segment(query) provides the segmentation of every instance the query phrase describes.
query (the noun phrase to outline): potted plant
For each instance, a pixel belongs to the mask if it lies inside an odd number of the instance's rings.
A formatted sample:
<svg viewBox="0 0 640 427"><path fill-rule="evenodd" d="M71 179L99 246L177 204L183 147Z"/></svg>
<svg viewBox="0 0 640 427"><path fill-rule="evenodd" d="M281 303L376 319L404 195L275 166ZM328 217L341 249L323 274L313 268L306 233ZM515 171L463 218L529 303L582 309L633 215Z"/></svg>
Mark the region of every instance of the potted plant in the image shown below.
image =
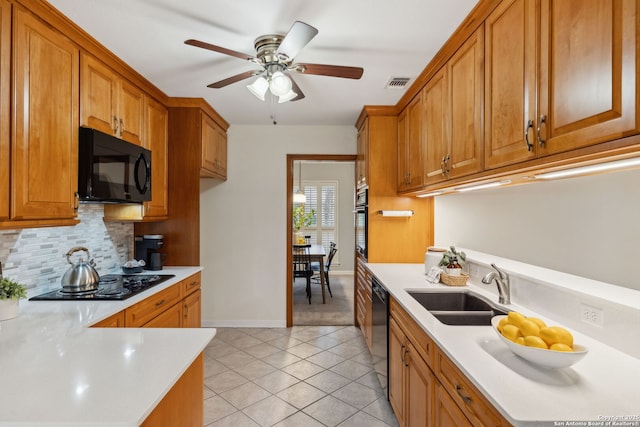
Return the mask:
<svg viewBox="0 0 640 427"><path fill-rule="evenodd" d="M17 317L19 310L18 301L22 298L26 298L27 295L25 286L19 283L6 278L0 278L0 321Z"/></svg>
<svg viewBox="0 0 640 427"><path fill-rule="evenodd" d="M466 255L463 251L457 252L454 246L450 246L450 249L448 251L444 252L442 258L437 266L443 267L448 274L457 276L461 274L461 267L465 265Z"/></svg>
<svg viewBox="0 0 640 427"><path fill-rule="evenodd" d="M315 217L315 210L312 210L306 213L304 205L300 205L293 208L292 220L294 232L294 244L305 244L305 240L303 235L300 230L312 224Z"/></svg>

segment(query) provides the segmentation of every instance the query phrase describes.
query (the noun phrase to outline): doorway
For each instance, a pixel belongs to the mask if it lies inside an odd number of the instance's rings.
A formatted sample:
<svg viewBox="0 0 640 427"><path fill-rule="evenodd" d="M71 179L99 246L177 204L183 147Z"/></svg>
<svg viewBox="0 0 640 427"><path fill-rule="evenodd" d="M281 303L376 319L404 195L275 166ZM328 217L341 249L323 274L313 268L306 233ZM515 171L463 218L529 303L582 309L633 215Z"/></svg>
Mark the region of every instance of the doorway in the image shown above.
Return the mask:
<svg viewBox="0 0 640 427"><path fill-rule="evenodd" d="M292 251L292 246L294 234L292 213L294 208L293 195L293 189L299 187L302 180L312 186L322 181L334 181L335 177L315 175L312 170L318 171L323 169L322 164L330 170L328 165L333 164L345 166L344 162L352 164L350 170L354 170L356 155L330 155L288 154L287 159L287 236L286 279L287 311L286 318L288 327L294 325L294 280L291 266L293 262ZM336 232L343 235L344 239L340 239L347 244L338 246L340 255L344 259L343 264L353 263L353 245L349 245L346 237L353 238L353 206L355 171L352 177L342 180L341 197L342 203L338 204L337 210L343 218L348 213L350 219L342 219L342 226ZM314 284L312 288L312 301L313 309L319 312L331 310L329 305L317 306L322 303L320 284ZM320 243L322 239L322 230L318 227L314 236L314 243ZM327 303L331 300L327 289L325 288ZM349 279L352 283L353 270L351 268ZM302 176L299 180L298 173L302 169ZM336 290L339 285L339 279L336 279ZM314 193L308 189L310 195ZM331 236L330 230L326 232ZM331 271L334 271L333 265Z"/></svg>

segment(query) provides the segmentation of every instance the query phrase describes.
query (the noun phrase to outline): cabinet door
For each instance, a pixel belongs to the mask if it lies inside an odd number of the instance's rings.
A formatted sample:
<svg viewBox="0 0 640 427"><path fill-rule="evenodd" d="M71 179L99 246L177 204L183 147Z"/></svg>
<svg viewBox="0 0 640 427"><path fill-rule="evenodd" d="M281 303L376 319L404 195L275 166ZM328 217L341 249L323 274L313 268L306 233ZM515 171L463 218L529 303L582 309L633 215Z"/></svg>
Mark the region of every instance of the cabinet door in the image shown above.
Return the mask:
<svg viewBox="0 0 640 427"><path fill-rule="evenodd" d="M411 343L407 342L407 346L408 350L406 358L407 379L406 384L405 394L407 402L407 421L406 426L415 427L425 427L431 425L434 387L435 382L435 378L429 367L422 359L415 348Z"/></svg>
<svg viewBox="0 0 640 427"><path fill-rule="evenodd" d="M14 7L14 62L15 108L14 112L15 124L12 145L12 178L11 199L12 219L69 219L75 217L75 194L77 190L78 147L79 49L67 38L20 8Z"/></svg>
<svg viewBox="0 0 640 427"><path fill-rule="evenodd" d="M198 289L183 300L182 327L189 328L201 328L201 290Z"/></svg>
<svg viewBox="0 0 640 427"><path fill-rule="evenodd" d="M356 186L359 188L367 184L367 170L369 135L369 120L367 117L358 132L357 139L356 177Z"/></svg>
<svg viewBox="0 0 640 427"><path fill-rule="evenodd" d="M218 137L217 134L217 126L215 122L204 113L202 116L202 148L201 171L201 176L215 177L217 175L216 152L216 146Z"/></svg>
<svg viewBox="0 0 640 427"><path fill-rule="evenodd" d="M226 179L227 175L227 136L225 131L220 127L216 125L216 151L215 149L216 157L216 171L220 178Z"/></svg>
<svg viewBox="0 0 640 427"><path fill-rule="evenodd" d="M447 63L448 70L450 101L450 177L459 177L483 170L483 128L484 86L484 29L482 25L457 51Z"/></svg>
<svg viewBox="0 0 640 427"><path fill-rule="evenodd" d="M486 39L485 44L485 168L490 169L535 158L537 152L536 125L536 36L536 9L534 0L508 0L501 3L485 22Z"/></svg>
<svg viewBox="0 0 640 427"><path fill-rule="evenodd" d="M152 198L151 202L145 202L145 206L144 219L160 219L168 217L168 114L167 110L163 105L151 98L146 97L145 106L145 122L146 124L145 147L152 151L152 174L151 178Z"/></svg>
<svg viewBox="0 0 640 427"><path fill-rule="evenodd" d="M424 131L426 153L425 158L425 179L427 184L430 184L442 181L448 177L444 168L448 165L447 156L449 152L448 123L448 114L449 108L447 87L448 83L446 67L443 67L427 84L424 89L425 121L425 133Z"/></svg>
<svg viewBox="0 0 640 427"><path fill-rule="evenodd" d="M96 129L111 135L118 135L119 129L119 120L117 116L118 94L118 76L111 69L95 58L87 54L81 54L81 125Z"/></svg>
<svg viewBox="0 0 640 427"><path fill-rule="evenodd" d="M388 343L389 349L388 358L389 380L389 400L400 426L405 426L405 406L404 395L405 355L407 350L405 344L406 339L402 331L393 318L389 318L389 324Z"/></svg>
<svg viewBox="0 0 640 427"><path fill-rule="evenodd" d="M472 425L464 415L453 400L443 388L440 384L436 384L435 393L434 417L435 419L434 426L439 427L472 427Z"/></svg>
<svg viewBox="0 0 640 427"><path fill-rule="evenodd" d="M134 85L121 78L118 85L118 111L119 137L129 142L139 145L143 145L144 133L144 123L145 101L144 93Z"/></svg>
<svg viewBox="0 0 640 427"><path fill-rule="evenodd" d="M125 323L125 318L124 311L121 311L103 320L90 326L93 327L124 327Z"/></svg>
<svg viewBox="0 0 640 427"><path fill-rule="evenodd" d="M637 133L640 127L637 109L637 67L638 57L637 0L568 0L559 2L541 1L541 33L539 115L546 119L541 125L541 138L545 141L540 150L542 155L562 152Z"/></svg>
<svg viewBox="0 0 640 427"><path fill-rule="evenodd" d="M0 220L9 218L9 190L10 182L9 178L10 162L9 154L10 136L10 72L11 44L11 3L4 0L0 0Z"/></svg>
<svg viewBox="0 0 640 427"><path fill-rule="evenodd" d="M423 161L423 145L424 139L422 134L424 117L424 107L422 93L421 91L406 108L404 114L399 117L398 164L398 187L399 191L415 189L421 187L424 183L423 176L424 172Z"/></svg>
<svg viewBox="0 0 640 427"><path fill-rule="evenodd" d="M171 307L160 313L159 315L143 325L143 327L158 328L180 328L182 325L182 309L181 304L176 304Z"/></svg>

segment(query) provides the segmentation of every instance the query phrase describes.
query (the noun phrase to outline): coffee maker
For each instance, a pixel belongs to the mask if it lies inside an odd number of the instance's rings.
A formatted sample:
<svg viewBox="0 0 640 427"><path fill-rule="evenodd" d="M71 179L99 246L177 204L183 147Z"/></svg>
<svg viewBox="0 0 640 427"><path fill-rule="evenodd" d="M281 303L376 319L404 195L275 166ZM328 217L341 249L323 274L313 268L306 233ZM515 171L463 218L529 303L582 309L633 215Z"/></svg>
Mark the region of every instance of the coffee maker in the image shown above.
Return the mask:
<svg viewBox="0 0 640 427"><path fill-rule="evenodd" d="M162 270L162 260L163 254L159 251L163 246L163 235L140 235L135 237L135 253L134 255L136 260L144 260L146 264L144 267L145 270Z"/></svg>

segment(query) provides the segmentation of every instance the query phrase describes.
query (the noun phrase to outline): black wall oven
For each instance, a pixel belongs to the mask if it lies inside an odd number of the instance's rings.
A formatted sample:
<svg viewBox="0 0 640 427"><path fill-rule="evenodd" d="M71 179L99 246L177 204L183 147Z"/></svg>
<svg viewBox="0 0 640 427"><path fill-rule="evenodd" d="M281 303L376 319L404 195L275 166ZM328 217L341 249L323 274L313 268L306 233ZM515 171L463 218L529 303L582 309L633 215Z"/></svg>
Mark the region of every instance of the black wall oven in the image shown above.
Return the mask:
<svg viewBox="0 0 640 427"><path fill-rule="evenodd" d="M368 229L368 188L358 189L356 195L355 212L355 239L356 251L367 260Z"/></svg>

